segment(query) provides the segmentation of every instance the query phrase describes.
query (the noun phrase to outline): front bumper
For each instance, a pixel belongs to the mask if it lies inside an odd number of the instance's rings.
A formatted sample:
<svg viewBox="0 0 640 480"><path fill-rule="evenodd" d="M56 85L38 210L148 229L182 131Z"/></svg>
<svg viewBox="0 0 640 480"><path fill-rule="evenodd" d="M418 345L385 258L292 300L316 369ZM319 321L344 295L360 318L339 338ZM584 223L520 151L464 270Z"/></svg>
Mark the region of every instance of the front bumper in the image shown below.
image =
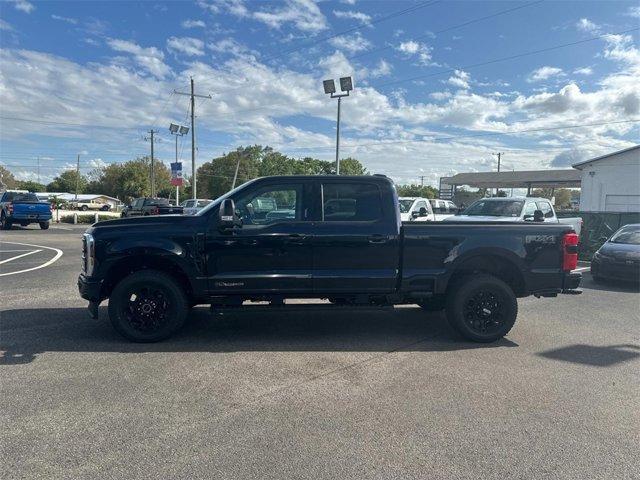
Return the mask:
<svg viewBox="0 0 640 480"><path fill-rule="evenodd" d="M87 278L84 274L80 274L77 281L78 289L81 297L91 302L100 302L102 299L100 293L101 293L102 281L100 280L92 280Z"/></svg>
<svg viewBox="0 0 640 480"><path fill-rule="evenodd" d="M591 276L617 280L636 282L640 281L640 263L636 261L630 261L598 260L594 259L591 264Z"/></svg>

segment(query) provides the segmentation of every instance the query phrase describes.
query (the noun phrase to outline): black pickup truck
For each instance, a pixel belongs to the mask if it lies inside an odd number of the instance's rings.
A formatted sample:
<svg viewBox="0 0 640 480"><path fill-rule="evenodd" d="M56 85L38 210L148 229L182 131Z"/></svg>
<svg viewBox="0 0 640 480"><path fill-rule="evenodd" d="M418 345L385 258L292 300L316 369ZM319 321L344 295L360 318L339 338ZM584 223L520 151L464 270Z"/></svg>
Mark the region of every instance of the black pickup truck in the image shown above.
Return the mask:
<svg viewBox="0 0 640 480"><path fill-rule="evenodd" d="M426 310L445 310L450 324L466 339L481 342L495 341L510 332L517 315L517 298L531 295L553 297L560 293L576 293L582 277L576 269L578 237L569 225L536 223L401 223L395 186L386 176L291 176L259 178L246 183L214 201L194 216L169 215L120 219L96 223L83 235L83 270L78 279L79 294L90 302L89 309L95 319L100 301L109 298L109 317L116 330L132 341L149 342L165 339L182 327L193 305L205 303L217 308L240 306L245 300L263 300L280 306L289 298L325 298L335 305L379 305L418 304Z"/></svg>
<svg viewBox="0 0 640 480"><path fill-rule="evenodd" d="M122 210L121 217L125 218L126 217L143 216L156 215L179 214L183 213L183 207L171 205L168 199L162 198L138 198L133 201Z"/></svg>

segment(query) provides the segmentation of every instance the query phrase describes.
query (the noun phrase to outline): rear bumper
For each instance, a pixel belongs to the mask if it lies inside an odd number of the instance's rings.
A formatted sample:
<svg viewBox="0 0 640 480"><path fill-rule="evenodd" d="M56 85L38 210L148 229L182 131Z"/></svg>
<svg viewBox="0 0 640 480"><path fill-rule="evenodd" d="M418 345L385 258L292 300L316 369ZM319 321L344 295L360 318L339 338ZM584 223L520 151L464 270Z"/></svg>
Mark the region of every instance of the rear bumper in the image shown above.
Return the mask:
<svg viewBox="0 0 640 480"><path fill-rule="evenodd" d="M89 280L84 274L80 274L77 281L78 289L81 297L91 302L100 302L101 298L100 291L101 293L102 281L100 280Z"/></svg>
<svg viewBox="0 0 640 480"><path fill-rule="evenodd" d="M582 274L579 272L570 272L564 274L563 285L563 293L570 290L576 290L580 285L582 278Z"/></svg>
<svg viewBox="0 0 640 480"><path fill-rule="evenodd" d="M31 223L40 222L49 222L52 218L52 214L33 214L15 213L8 217L8 220L15 223L26 222L33 222Z"/></svg>

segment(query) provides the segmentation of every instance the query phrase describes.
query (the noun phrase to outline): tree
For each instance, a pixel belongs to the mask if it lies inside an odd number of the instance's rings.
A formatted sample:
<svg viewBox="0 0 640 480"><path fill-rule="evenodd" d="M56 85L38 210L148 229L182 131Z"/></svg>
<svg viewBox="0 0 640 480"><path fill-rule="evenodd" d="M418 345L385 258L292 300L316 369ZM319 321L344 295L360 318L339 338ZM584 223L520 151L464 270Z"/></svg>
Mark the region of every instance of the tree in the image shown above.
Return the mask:
<svg viewBox="0 0 640 480"><path fill-rule="evenodd" d="M340 160L340 175L367 175L368 173L365 167L356 159L349 157L344 159Z"/></svg>
<svg viewBox="0 0 640 480"><path fill-rule="evenodd" d="M0 165L0 188L5 189L16 189L16 180L13 174L7 169L4 166Z"/></svg>
<svg viewBox="0 0 640 480"><path fill-rule="evenodd" d="M68 170L63 172L59 175L50 183L46 187L48 192L58 192L75 193L77 188L78 193L84 193L88 182L86 177L76 172L76 170Z"/></svg>
<svg viewBox="0 0 640 480"><path fill-rule="evenodd" d="M572 192L570 189L562 188L554 190L550 188L543 188L539 189L534 189L532 193L536 197L540 197L550 199L555 196L555 206L557 209L570 208L571 204Z"/></svg>
<svg viewBox="0 0 640 480"><path fill-rule="evenodd" d="M143 157L120 164L112 163L91 174L94 178L87 186L87 190L91 189L91 193L97 193L107 195L129 201L134 198L151 195L150 169L151 169L150 157ZM175 188L170 183L170 170L162 161L156 160L154 164L156 195L163 197L168 197L175 193Z"/></svg>
<svg viewBox="0 0 640 480"><path fill-rule="evenodd" d="M409 185L399 185L396 187L399 196L408 197L415 197L434 198L438 198L438 190L431 186L424 186L411 184Z"/></svg>
<svg viewBox="0 0 640 480"><path fill-rule="evenodd" d="M30 192L45 192L47 187L43 184L33 181L16 181L16 189L26 190Z"/></svg>

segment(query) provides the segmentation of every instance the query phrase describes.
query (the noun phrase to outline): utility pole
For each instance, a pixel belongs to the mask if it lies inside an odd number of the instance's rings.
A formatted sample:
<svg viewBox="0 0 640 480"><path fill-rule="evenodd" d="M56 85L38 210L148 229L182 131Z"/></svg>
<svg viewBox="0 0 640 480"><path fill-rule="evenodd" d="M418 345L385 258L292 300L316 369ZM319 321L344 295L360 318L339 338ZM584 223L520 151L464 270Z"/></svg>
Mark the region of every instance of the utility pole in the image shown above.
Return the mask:
<svg viewBox="0 0 640 480"><path fill-rule="evenodd" d="M501 157L503 153L502 152L492 153L497 156L498 163L497 164L497 170L498 174L500 172L501 162ZM498 194L498 187L496 187L496 197Z"/></svg>
<svg viewBox="0 0 640 480"><path fill-rule="evenodd" d="M151 129L149 132L150 136L151 152L150 150L151 156L150 174L151 192L151 197L155 197L155 166L154 161L155 163L154 156L154 134L158 132Z"/></svg>
<svg viewBox="0 0 640 480"><path fill-rule="evenodd" d="M337 118L336 141L336 175L340 175L339 149L340 131L340 124L341 102L341 96L338 97L337 114Z"/></svg>
<svg viewBox="0 0 640 480"><path fill-rule="evenodd" d="M232 188L230 189L234 189L236 184L239 168L240 162L242 157L239 154L237 162L233 179Z"/></svg>
<svg viewBox="0 0 640 480"><path fill-rule="evenodd" d="M190 93L181 92L174 90L174 93L180 95L190 96L191 124L191 128L192 170L192 198L197 199L196 172L196 166L195 119L195 97L201 98L212 99L211 95L199 95L194 93L194 81L192 76L190 79Z"/></svg>
<svg viewBox="0 0 640 480"><path fill-rule="evenodd" d="M425 176L420 176L421 182L421 187L424 187L424 180Z"/></svg>
<svg viewBox="0 0 640 480"><path fill-rule="evenodd" d="M78 200L79 187L80 173L80 154L77 155L76 177L75 201L77 202Z"/></svg>
<svg viewBox="0 0 640 480"><path fill-rule="evenodd" d="M37 159L37 181L39 185L40 183L40 156L38 156Z"/></svg>

